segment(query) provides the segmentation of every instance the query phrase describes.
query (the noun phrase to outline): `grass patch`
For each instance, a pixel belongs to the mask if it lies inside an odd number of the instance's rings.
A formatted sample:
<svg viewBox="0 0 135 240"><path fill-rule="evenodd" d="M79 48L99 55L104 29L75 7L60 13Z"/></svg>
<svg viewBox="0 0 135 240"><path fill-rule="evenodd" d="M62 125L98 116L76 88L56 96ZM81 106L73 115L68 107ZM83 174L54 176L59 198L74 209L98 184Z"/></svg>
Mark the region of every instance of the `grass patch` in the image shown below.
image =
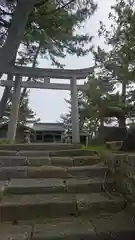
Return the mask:
<svg viewBox="0 0 135 240"><path fill-rule="evenodd" d="M106 165L106 154L110 154L112 152L110 151L107 149L106 150L106 145L105 144L103 145L94 145L86 146L82 146L81 149L86 150L88 150L95 151L100 158L100 162L104 165Z"/></svg>
<svg viewBox="0 0 135 240"><path fill-rule="evenodd" d="M89 146L82 146L81 149L85 150L89 150L94 151L101 152L105 150L106 150L106 149L105 145L91 145Z"/></svg>
<svg viewBox="0 0 135 240"><path fill-rule="evenodd" d="M2 145L9 144L15 144L15 141L5 140L7 139L1 139L0 141L0 145L1 145L4 144Z"/></svg>

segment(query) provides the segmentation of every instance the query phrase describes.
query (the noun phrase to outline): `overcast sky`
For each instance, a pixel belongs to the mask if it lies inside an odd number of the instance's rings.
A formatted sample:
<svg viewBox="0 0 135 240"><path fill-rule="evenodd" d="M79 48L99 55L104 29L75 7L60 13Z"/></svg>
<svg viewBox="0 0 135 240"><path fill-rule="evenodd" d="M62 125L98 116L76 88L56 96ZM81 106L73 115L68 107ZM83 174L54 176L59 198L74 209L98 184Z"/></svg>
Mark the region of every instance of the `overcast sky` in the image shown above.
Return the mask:
<svg viewBox="0 0 135 240"><path fill-rule="evenodd" d="M61 113L65 113L68 111L68 107L64 100L64 99L68 97L69 93L68 91L50 90L46 90L34 89L30 91L30 105L33 110L41 120L43 122L55 122L60 119L60 115ZM97 38L97 31L99 27L99 21L101 20L107 24L109 24L108 20L108 16L109 10L111 5L115 3L115 0L95 0L97 1L99 6L97 11L91 19L87 22L84 30L82 30L86 32L90 32L90 34L94 36L94 43L97 44L101 44L103 47L103 42ZM84 68L92 66L92 57L93 56L89 55L87 56L82 58L78 58L74 56L67 56L65 60L63 61L66 65L66 68ZM42 60L39 66L42 67L51 67L50 63L46 60Z"/></svg>

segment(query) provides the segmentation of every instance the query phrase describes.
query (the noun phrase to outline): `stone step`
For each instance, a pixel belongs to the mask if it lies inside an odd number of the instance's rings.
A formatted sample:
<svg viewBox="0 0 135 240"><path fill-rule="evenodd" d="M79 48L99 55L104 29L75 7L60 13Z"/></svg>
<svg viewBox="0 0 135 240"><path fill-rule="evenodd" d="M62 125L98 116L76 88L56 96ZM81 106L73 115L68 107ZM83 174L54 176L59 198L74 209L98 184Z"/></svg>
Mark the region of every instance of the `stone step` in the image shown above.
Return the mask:
<svg viewBox="0 0 135 240"><path fill-rule="evenodd" d="M117 213L109 215L99 216L99 215L95 218L85 218L81 218L79 217L75 218L59 219L61 220L55 219L50 222L38 223L34 225L32 235L32 240L45 240L43 239L50 240L62 239L67 240L76 240L80 239L87 240L93 239L92 240L125 240L134 240L135 236L135 227L134 229L135 220L131 220L127 215L126 213L120 212L121 213Z"/></svg>
<svg viewBox="0 0 135 240"><path fill-rule="evenodd" d="M95 193L91 194L42 194L38 194L33 197L33 195L15 195L3 196L0 203L0 217L2 222L5 221L32 220L39 218L51 217L74 216L82 215L87 215L91 214L92 215L102 213L108 213L121 211L125 205L125 201L121 198L113 198L111 199L103 193Z"/></svg>
<svg viewBox="0 0 135 240"><path fill-rule="evenodd" d="M10 223L4 223L2 224L1 222L0 233L0 239L3 240L31 240L31 238L32 226L24 224L17 225L13 225Z"/></svg>
<svg viewBox="0 0 135 240"><path fill-rule="evenodd" d="M98 156L89 156L65 157L46 157L42 156L38 157L34 157L16 156L0 156L0 166L24 166L28 165L35 166L49 165L60 166L77 166L90 165L94 164L99 163L100 159L100 157Z"/></svg>
<svg viewBox="0 0 135 240"><path fill-rule="evenodd" d="M55 193L92 193L104 191L102 189L103 182L104 184L104 179L102 178L81 179L54 179L56 178L50 179L12 179L5 188L3 195L12 194L36 194ZM115 182L111 179L109 179L107 183L108 185L111 189L115 187ZM2 190L5 184L3 181L0 185Z"/></svg>
<svg viewBox="0 0 135 240"><path fill-rule="evenodd" d="M1 223L0 234L0 239L3 240L11 240L9 239L18 240L75 240L100 240L135 240L135 220L130 219L126 213L122 212L102 216L90 217L72 217L52 219L45 219L41 221L37 221L29 222L31 221L24 222L20 222L16 225L12 225L11 223Z"/></svg>
<svg viewBox="0 0 135 240"><path fill-rule="evenodd" d="M30 166L6 167L0 167L0 180L7 180L19 178L64 178L79 178L98 177L104 177L105 173L108 169L107 167L95 165L91 166L85 166L69 167L65 168L57 166L50 166L44 165L46 166L34 167Z"/></svg>
<svg viewBox="0 0 135 240"><path fill-rule="evenodd" d="M95 228L97 237L99 237L96 239L107 240L134 240L135 238L135 219L133 219L127 214L126 209L121 212L115 213L114 213L110 215L109 214L101 216L99 215L92 217L90 217L91 222L92 224Z"/></svg>
<svg viewBox="0 0 135 240"><path fill-rule="evenodd" d="M52 165L63 166L84 166L84 165L86 166L96 164L100 162L100 157L98 156L73 156L71 157L50 157Z"/></svg>
<svg viewBox="0 0 135 240"><path fill-rule="evenodd" d="M43 156L44 157L49 157L49 151L43 151L37 150L39 151L35 150L27 151L22 151L16 150L18 151L12 150L8 150L10 151L4 150L0 150L0 157L7 156L20 156L31 157L35 157L35 156L39 157Z"/></svg>
<svg viewBox="0 0 135 240"><path fill-rule="evenodd" d="M69 167L68 166L67 171L72 178L78 178L79 176L79 178L83 177L81 178L96 177L104 177L106 171L108 171L108 168L106 166L102 166L97 164L98 165L86 166L81 166Z"/></svg>
<svg viewBox="0 0 135 240"><path fill-rule="evenodd" d="M0 149L0 156L16 156L14 155L23 156L40 156L40 157L43 156L60 157L64 157L83 156L98 156L97 152L96 151L88 150L74 149L64 150L54 151L50 151L46 149L41 151L42 150L38 150L35 148L32 149L34 150L27 150L29 149L21 150L16 148L14 151L14 149L12 150Z"/></svg>
<svg viewBox="0 0 135 240"><path fill-rule="evenodd" d="M33 229L32 240L37 240L41 239L41 240L45 239L50 240L56 239L73 240L96 240L96 233L94 227L89 219L82 219L78 217L79 218L73 218L61 219L61 221L56 222L56 220L51 221L53 222L45 223L38 223L34 225Z"/></svg>
<svg viewBox="0 0 135 240"><path fill-rule="evenodd" d="M19 150L29 150L33 151L34 150L43 151L41 150L46 151L53 151L62 150L75 149L80 147L80 145L78 144L71 144L55 143L42 143L44 144L38 143L40 144L36 143L32 143L28 144L24 143L22 144L0 144L0 150L16 150L14 151Z"/></svg>
<svg viewBox="0 0 135 240"><path fill-rule="evenodd" d="M16 166L12 167L0 167L0 180L7 180L19 178L55 178L66 178L70 177L70 174L68 173L66 168L64 168L56 166L45 166L37 167L25 166L21 166L17 167Z"/></svg>
<svg viewBox="0 0 135 240"><path fill-rule="evenodd" d="M104 178L97 177L97 178L80 179L67 179L65 183L66 183L66 191L69 193L97 193L103 191ZM107 182L107 187L110 189L115 189L115 183L112 179L108 179Z"/></svg>
<svg viewBox="0 0 135 240"><path fill-rule="evenodd" d="M90 150L76 149L69 149L67 150L63 150L51 151L51 156L72 156L70 157L77 156L89 156L98 155L97 152L98 151Z"/></svg>

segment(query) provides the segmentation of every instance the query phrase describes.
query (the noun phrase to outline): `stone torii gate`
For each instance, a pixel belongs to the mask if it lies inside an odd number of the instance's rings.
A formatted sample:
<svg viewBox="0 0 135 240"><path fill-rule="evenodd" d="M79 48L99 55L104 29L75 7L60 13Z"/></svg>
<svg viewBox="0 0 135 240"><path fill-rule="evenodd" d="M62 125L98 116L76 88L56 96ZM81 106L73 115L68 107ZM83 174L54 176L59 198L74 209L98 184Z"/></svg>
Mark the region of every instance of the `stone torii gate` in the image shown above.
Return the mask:
<svg viewBox="0 0 135 240"><path fill-rule="evenodd" d="M0 72L2 72L6 74L12 74L15 76L15 80L12 81L8 80L1 80L0 82L0 86L12 87L14 88L12 100L12 104L10 117L10 121L8 126L8 130L7 137L10 141L15 140L18 117L20 98L21 92L21 88L34 88L45 89L66 90L70 90L71 92L71 110L72 132L72 143L80 143L79 117L78 114L78 102L77 91L80 90L82 91L87 89L87 84L77 85L77 80L84 80L89 74L93 72L93 67L89 68L71 70L73 69L53 69L35 68L19 66L15 66L13 67L9 67L5 69L0 70ZM53 79L66 79L70 80L70 84L56 83L51 83L50 81L51 77ZM43 82L39 81L34 81L32 80L29 82L23 80L22 77L31 77L32 79L37 78L43 78L44 80Z"/></svg>

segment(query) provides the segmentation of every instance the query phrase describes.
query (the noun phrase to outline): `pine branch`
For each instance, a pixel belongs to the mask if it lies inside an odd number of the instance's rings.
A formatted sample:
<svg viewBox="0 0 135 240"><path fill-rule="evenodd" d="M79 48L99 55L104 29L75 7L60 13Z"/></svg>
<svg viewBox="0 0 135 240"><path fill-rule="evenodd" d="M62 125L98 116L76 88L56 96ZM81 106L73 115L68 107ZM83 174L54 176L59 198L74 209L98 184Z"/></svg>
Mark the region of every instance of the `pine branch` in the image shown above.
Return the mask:
<svg viewBox="0 0 135 240"><path fill-rule="evenodd" d="M32 68L35 68L38 55L42 44L42 42L40 42L38 48L37 46L37 51L35 53L34 60L33 61ZM20 104L21 104L26 93L27 89L28 88L24 88L22 92L20 100ZM28 76L27 83L31 81L31 79L33 78L29 77Z"/></svg>
<svg viewBox="0 0 135 240"><path fill-rule="evenodd" d="M56 13L62 9L64 9L69 5L75 1L76 0L70 0L70 1L65 4L66 5L61 6L50 12L44 15L48 15Z"/></svg>

